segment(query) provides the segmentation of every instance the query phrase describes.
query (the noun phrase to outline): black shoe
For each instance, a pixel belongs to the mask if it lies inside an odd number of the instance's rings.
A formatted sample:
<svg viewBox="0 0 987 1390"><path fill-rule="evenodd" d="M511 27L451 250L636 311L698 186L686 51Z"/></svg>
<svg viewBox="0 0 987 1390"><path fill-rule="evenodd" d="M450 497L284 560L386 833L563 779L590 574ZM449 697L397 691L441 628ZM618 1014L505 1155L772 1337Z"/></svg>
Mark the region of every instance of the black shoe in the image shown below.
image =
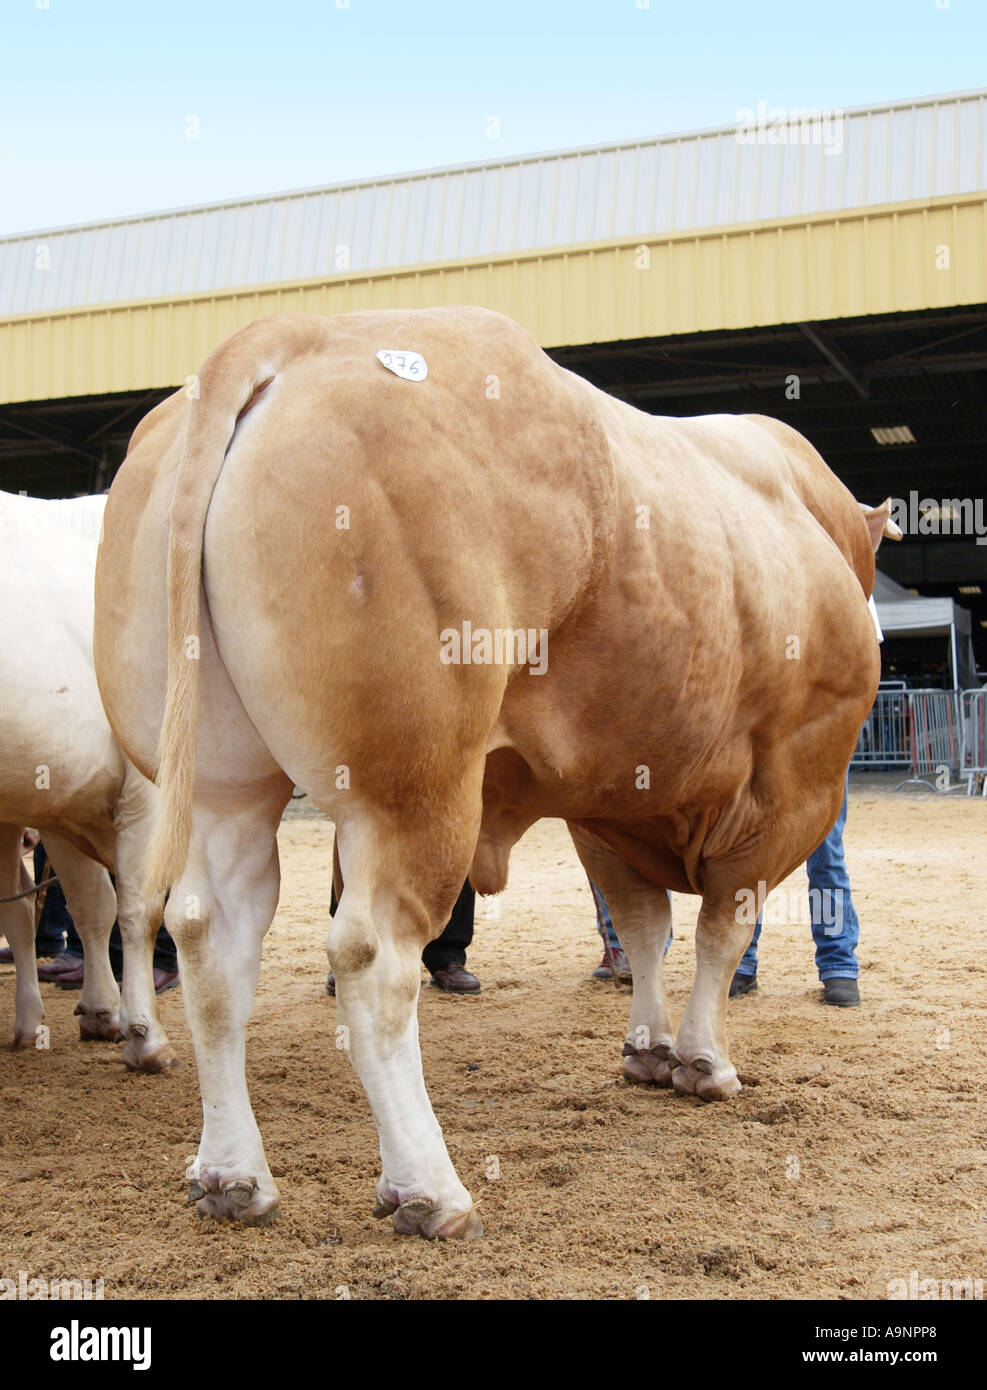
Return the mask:
<svg viewBox="0 0 987 1390"><path fill-rule="evenodd" d="M479 993L481 988L479 980L458 964L439 969L432 974L432 983L447 992L468 993ZM326 983L326 993L332 997L336 997L336 984L333 972L329 971Z"/></svg>
<svg viewBox="0 0 987 1390"><path fill-rule="evenodd" d="M453 963L431 972L433 984L447 992L470 994L477 994L481 988L480 981L459 963Z"/></svg>
<svg viewBox="0 0 987 1390"><path fill-rule="evenodd" d="M824 993L822 1002L826 1004L841 1007L848 1007L859 1006L861 1002L857 980L849 977L832 977L823 982Z"/></svg>
<svg viewBox="0 0 987 1390"><path fill-rule="evenodd" d="M759 989L756 975L747 975L736 972L730 985L729 994L730 998L755 992Z"/></svg>

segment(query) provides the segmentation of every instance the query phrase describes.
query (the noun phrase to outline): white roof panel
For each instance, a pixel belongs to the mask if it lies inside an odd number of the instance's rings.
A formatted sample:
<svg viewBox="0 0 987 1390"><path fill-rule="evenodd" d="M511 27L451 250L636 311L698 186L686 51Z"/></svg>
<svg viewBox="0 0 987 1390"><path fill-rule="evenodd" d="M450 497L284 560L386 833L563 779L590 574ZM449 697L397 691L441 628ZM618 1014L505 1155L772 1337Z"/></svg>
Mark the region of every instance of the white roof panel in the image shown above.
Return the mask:
<svg viewBox="0 0 987 1390"><path fill-rule="evenodd" d="M497 254L694 229L967 193L987 187L987 90L847 110L840 123L790 125L776 144L763 121L758 143L741 142L735 127L431 171L0 238L0 316L210 291Z"/></svg>

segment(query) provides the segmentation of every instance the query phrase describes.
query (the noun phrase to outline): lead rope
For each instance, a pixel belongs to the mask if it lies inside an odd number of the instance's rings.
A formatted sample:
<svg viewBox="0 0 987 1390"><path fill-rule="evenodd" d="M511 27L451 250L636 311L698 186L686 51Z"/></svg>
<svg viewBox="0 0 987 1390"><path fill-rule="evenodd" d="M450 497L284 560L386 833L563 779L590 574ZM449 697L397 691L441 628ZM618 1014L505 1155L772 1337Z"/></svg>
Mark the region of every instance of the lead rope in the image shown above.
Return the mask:
<svg viewBox="0 0 987 1390"><path fill-rule="evenodd" d="M60 882L56 875L46 876L47 864L41 882L14 895L0 898L0 904L12 902L39 893L46 893L48 887L53 883ZM39 903L39 909L43 901L43 897Z"/></svg>

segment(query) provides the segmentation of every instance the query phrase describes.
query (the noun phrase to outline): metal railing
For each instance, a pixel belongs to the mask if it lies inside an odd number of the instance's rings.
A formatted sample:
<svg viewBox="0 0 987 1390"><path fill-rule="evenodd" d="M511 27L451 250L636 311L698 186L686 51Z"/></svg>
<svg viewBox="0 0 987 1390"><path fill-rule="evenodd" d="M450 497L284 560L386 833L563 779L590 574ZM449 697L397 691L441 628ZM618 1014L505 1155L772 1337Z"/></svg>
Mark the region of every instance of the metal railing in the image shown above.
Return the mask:
<svg viewBox="0 0 987 1390"><path fill-rule="evenodd" d="M961 771L967 782L967 791L970 796L979 789L981 795L987 797L987 689L962 692L960 696L961 746L962 752Z"/></svg>
<svg viewBox="0 0 987 1390"><path fill-rule="evenodd" d="M912 720L912 771L918 777L937 775L946 770L958 772L961 764L960 738L957 693L952 691L911 691L908 696Z"/></svg>
<svg viewBox="0 0 987 1390"><path fill-rule="evenodd" d="M873 707L863 725L851 762L852 767L885 770L911 766L911 722L908 691L878 691Z"/></svg>
<svg viewBox="0 0 987 1390"><path fill-rule="evenodd" d="M933 790L956 791L963 783L953 780L953 773L965 780L968 795L979 789L987 796L987 690L967 691L887 690L879 690L874 705L863 725L850 765L858 769L885 770L910 769L912 782L934 778Z"/></svg>

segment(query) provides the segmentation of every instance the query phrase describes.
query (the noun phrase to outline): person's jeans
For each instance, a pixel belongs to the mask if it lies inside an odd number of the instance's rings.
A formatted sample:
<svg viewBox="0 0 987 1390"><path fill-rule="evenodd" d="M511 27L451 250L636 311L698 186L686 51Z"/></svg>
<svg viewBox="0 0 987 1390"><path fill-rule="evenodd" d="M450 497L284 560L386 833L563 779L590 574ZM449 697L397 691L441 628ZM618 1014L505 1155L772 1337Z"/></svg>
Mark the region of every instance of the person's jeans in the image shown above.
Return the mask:
<svg viewBox="0 0 987 1390"><path fill-rule="evenodd" d="M856 951L859 938L859 923L852 899L843 846L843 835L847 814L847 787L846 783L843 802L837 821L818 849L807 860L812 937L816 946L815 957L820 981L836 978L857 978L860 971ZM738 965L737 973L749 977L757 972L757 944L761 930L761 917L759 913L751 943Z"/></svg>
<svg viewBox="0 0 987 1390"><path fill-rule="evenodd" d="M72 920L68 912L60 883L52 883L45 891L36 933L36 953L39 957L59 955L65 948L66 930L73 930ZM33 857L35 884L41 883L44 868L48 861L43 844L39 842L34 851Z"/></svg>
<svg viewBox="0 0 987 1390"><path fill-rule="evenodd" d="M597 927L600 935L609 941L611 950L615 952L623 949L613 925L610 913L602 892L598 886L590 879L589 881L596 909L597 921ZM670 926L669 934L664 950L665 955L672 944L673 930Z"/></svg>

